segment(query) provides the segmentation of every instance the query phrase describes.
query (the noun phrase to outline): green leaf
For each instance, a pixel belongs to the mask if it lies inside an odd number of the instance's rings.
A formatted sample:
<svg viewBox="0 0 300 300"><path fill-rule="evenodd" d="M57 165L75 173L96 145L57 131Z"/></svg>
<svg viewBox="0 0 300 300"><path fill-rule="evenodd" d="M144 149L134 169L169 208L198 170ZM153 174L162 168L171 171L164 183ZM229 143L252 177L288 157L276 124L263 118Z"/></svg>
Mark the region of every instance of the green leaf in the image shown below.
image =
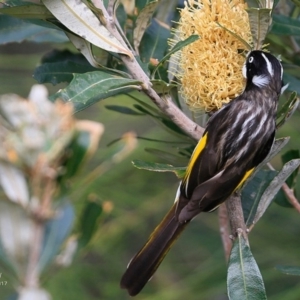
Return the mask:
<svg viewBox="0 0 300 300"><path fill-rule="evenodd" d="M291 275L300 276L300 267L292 266L284 266L278 265L280 266L276 266L276 269L287 275Z"/></svg>
<svg viewBox="0 0 300 300"><path fill-rule="evenodd" d="M134 29L133 34L134 45L135 51L139 52L138 50L140 43L145 31L149 25L150 20L156 8L159 3L159 1L154 1L149 3L140 11L140 12L136 20Z"/></svg>
<svg viewBox="0 0 300 300"><path fill-rule="evenodd" d="M54 29L41 27L9 16L4 15L0 15L0 44L5 44L13 42L17 42L20 43L26 40L28 41L40 43L48 42L52 42L59 43L66 42L67 40L66 36L60 31Z"/></svg>
<svg viewBox="0 0 300 300"><path fill-rule="evenodd" d="M45 63L35 69L33 76L39 83L50 83L54 85L63 82L71 82L73 78L74 73L81 74L81 73L90 72L97 70L97 69L89 65L83 65L70 61L66 61L62 62L50 63Z"/></svg>
<svg viewBox="0 0 300 300"><path fill-rule="evenodd" d="M145 115L144 113L140 113L128 107L117 105L106 105L105 107L106 109L121 113L123 114L132 115L138 116Z"/></svg>
<svg viewBox="0 0 300 300"><path fill-rule="evenodd" d="M277 139L276 139L273 144L271 149L270 152L267 157L260 165L261 166L262 166L269 161L279 153L289 141L290 139L290 137L285 137Z"/></svg>
<svg viewBox="0 0 300 300"><path fill-rule="evenodd" d="M157 163L147 162L139 160L135 160L131 162L136 168L150 171L161 172L171 172L175 173L177 177L181 178L183 177L185 173L186 167L174 167L173 165L167 164Z"/></svg>
<svg viewBox="0 0 300 300"><path fill-rule="evenodd" d="M163 58L168 47L168 43L167 42L170 37L170 30L159 24L157 20L153 19L152 20L151 25L147 29L142 39L139 49L140 57L142 62L146 63L150 63L150 58L154 58L160 60Z"/></svg>
<svg viewBox="0 0 300 300"><path fill-rule="evenodd" d="M152 79L160 66L168 59L169 59L171 55L182 49L184 47L194 42L200 38L198 35L191 35L186 39L182 41L179 41L159 62L159 63L154 70L152 74Z"/></svg>
<svg viewBox="0 0 300 300"><path fill-rule="evenodd" d="M254 225L260 219L281 187L282 185L289 176L293 173L295 169L299 167L300 163L300 159L295 159L288 162L284 165L282 169L274 178L269 185L265 190L261 197L253 223Z"/></svg>
<svg viewBox="0 0 300 300"><path fill-rule="evenodd" d="M274 201L276 204L285 208L294 208L294 207L288 200L285 194L281 188L276 195L274 199Z"/></svg>
<svg viewBox="0 0 300 300"><path fill-rule="evenodd" d="M282 163L284 164L290 161L291 160L300 158L300 150L298 149L296 150L290 150L285 153L281 156ZM299 169L300 168L296 168L294 172L287 178L286 182L291 189L293 189L294 188L296 184L296 179L298 175Z"/></svg>
<svg viewBox="0 0 300 300"><path fill-rule="evenodd" d="M69 202L65 201L61 206L57 208L56 213L54 218L50 220L45 224L44 237L43 245L42 246L40 259L38 265L39 270L42 271L55 257L61 248L65 240L68 236L71 231L75 215L73 207Z"/></svg>
<svg viewBox="0 0 300 300"><path fill-rule="evenodd" d="M282 126L293 114L297 108L300 102L295 92L293 92L288 99L277 113L276 120L277 122L276 127L278 128Z"/></svg>
<svg viewBox="0 0 300 300"><path fill-rule="evenodd" d="M39 5L31 3L32 4L25 5L21 5L9 7L5 7L0 9L0 13L11 16L12 17L23 19L42 19L46 20L52 18L53 18L53 14L43 5Z"/></svg>
<svg viewBox="0 0 300 300"><path fill-rule="evenodd" d="M83 38L94 45L105 50L124 54L132 58L132 53L125 47L123 45L116 37L111 34L84 2L75 0L62 0L42 0L44 4L53 15L65 26L71 31Z"/></svg>
<svg viewBox="0 0 300 300"><path fill-rule="evenodd" d="M174 163L181 164L181 163L185 165L187 164L187 160L179 156L166 151L163 151L159 149L151 148L145 148L145 151L154 155L157 157L162 159L171 163Z"/></svg>
<svg viewBox="0 0 300 300"><path fill-rule="evenodd" d="M296 94L300 94L300 80L296 77L285 72L283 75L283 81L287 83L289 83L288 90L290 91L294 91L298 93Z"/></svg>
<svg viewBox="0 0 300 300"><path fill-rule="evenodd" d="M297 36L300 36L300 20L286 16L282 15L273 15L273 20L272 27L270 32L277 35Z"/></svg>
<svg viewBox="0 0 300 300"><path fill-rule="evenodd" d="M171 89L175 88L177 86L174 84L170 84L162 80L154 79L155 80L151 80L152 86L153 89L159 94L165 94L170 93Z"/></svg>
<svg viewBox="0 0 300 300"><path fill-rule="evenodd" d="M260 271L248 245L246 243L245 239L239 234L238 238L235 241L230 255L228 271L227 276L227 284L228 296L230 300L262 300L267 299L263 280Z"/></svg>
<svg viewBox="0 0 300 300"><path fill-rule="evenodd" d="M300 7L300 0L292 0L292 1L296 6Z"/></svg>
<svg viewBox="0 0 300 300"><path fill-rule="evenodd" d="M247 10L249 18L251 32L253 40L253 43L254 49L261 49L265 39L268 32L269 27L271 19L271 9L259 8L249 8Z"/></svg>
<svg viewBox="0 0 300 300"><path fill-rule="evenodd" d="M77 112L86 108L99 101L118 94L127 92L134 88L137 88L137 85L142 84L139 81L118 76L113 75L109 73L101 71L96 71L94 72L90 72L83 74L75 74L73 79L68 87L51 96L51 101L59 98L66 102L70 102L74 104L75 112Z"/></svg>
<svg viewBox="0 0 300 300"><path fill-rule="evenodd" d="M253 177L253 178L248 181L243 189L241 194L241 198L245 223L247 227L251 226L255 217L260 200L262 195L271 182L278 173L277 171L265 170L259 170Z"/></svg>
<svg viewBox="0 0 300 300"><path fill-rule="evenodd" d="M59 178L59 181L63 183L67 180L74 176L79 170L85 160L86 157L89 150L91 140L90 137L90 133L86 131L78 131L75 137L72 141L71 143L66 150L66 153L68 153L66 162L63 166L64 168L64 172L62 173L62 177Z"/></svg>
<svg viewBox="0 0 300 300"><path fill-rule="evenodd" d="M99 217L101 216L103 210L101 204L95 201L88 201L83 210L83 212L80 219L80 229L79 246L81 247L85 247L91 240L98 228Z"/></svg>

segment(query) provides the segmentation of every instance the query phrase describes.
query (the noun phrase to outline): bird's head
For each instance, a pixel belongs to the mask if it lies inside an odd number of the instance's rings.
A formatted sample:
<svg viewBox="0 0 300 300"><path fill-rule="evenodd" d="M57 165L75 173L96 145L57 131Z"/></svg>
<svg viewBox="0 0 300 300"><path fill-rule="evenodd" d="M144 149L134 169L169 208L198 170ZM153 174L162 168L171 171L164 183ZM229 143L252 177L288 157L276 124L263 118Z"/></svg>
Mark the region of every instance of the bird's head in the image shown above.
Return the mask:
<svg viewBox="0 0 300 300"><path fill-rule="evenodd" d="M247 80L246 86L246 90L254 88L262 88L269 87L275 90L277 94L281 94L285 90L287 86L283 86L282 75L283 77L283 69L281 64L279 60L274 56L269 53L257 50L250 52L247 57L246 61L242 69L243 75Z"/></svg>

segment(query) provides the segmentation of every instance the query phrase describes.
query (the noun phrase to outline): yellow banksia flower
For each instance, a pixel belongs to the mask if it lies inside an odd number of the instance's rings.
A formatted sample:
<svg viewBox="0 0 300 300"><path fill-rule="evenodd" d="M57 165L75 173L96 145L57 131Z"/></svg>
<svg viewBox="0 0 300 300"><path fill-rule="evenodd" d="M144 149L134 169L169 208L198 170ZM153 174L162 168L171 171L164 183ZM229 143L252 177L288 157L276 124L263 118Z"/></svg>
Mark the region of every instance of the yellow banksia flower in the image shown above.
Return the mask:
<svg viewBox="0 0 300 300"><path fill-rule="evenodd" d="M251 34L247 11L245 10L247 7L243 0L188 0L182 10L177 33L179 40L183 40L194 34L200 35L200 39L193 43L183 48L179 53L180 57L178 61L179 68L176 72L176 76L181 80L181 92L189 108L194 111L200 110L213 111L218 109L240 94L243 90L245 82L241 72L245 59L245 55L249 50L243 42L236 37L237 36L249 44L251 44Z"/></svg>

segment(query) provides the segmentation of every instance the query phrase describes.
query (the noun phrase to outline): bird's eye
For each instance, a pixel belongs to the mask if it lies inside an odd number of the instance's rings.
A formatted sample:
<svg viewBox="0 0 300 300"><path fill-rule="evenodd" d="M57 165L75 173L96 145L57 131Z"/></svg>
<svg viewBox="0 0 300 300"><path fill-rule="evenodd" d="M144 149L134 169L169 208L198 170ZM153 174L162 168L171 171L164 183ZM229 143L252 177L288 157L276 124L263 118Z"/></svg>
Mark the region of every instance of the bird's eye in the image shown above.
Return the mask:
<svg viewBox="0 0 300 300"><path fill-rule="evenodd" d="M254 60L253 56L250 56L248 61L250 62L248 63L252 63Z"/></svg>

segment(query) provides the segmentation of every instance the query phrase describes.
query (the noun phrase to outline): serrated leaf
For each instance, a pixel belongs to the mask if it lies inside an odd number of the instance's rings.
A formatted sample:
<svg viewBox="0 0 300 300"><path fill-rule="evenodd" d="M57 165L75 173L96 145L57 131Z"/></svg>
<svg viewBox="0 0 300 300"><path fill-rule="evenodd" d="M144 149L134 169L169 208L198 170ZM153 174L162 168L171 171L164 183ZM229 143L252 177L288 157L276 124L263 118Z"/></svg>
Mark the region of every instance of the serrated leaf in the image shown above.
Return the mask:
<svg viewBox="0 0 300 300"><path fill-rule="evenodd" d="M106 105L105 107L106 109L114 111L120 113L129 115L133 115L138 116L145 115L144 113L140 113L128 107L117 105Z"/></svg>
<svg viewBox="0 0 300 300"><path fill-rule="evenodd" d="M85 247L91 240L96 231L97 231L99 218L101 215L103 210L101 204L94 201L92 202L90 202L90 201L86 204L80 219L80 229L79 246L81 247Z"/></svg>
<svg viewBox="0 0 300 300"><path fill-rule="evenodd" d="M253 220L253 224L257 223L257 222L262 216L279 190L287 178L293 173L295 169L299 167L300 163L300 159L294 159L285 164L280 172L274 178L264 192L261 197L257 210L257 212L254 219Z"/></svg>
<svg viewBox="0 0 300 300"><path fill-rule="evenodd" d="M75 73L80 74L82 73L96 71L97 69L89 65L83 65L70 61L62 61L64 62L45 63L35 69L33 76L39 83L50 83L54 85L63 82L71 82Z"/></svg>
<svg viewBox="0 0 300 300"><path fill-rule="evenodd" d="M155 74L159 67L160 66L167 60L175 53L180 50L184 47L194 42L200 38L198 35L191 35L186 39L182 41L177 42L174 46L159 62L159 63L154 70L152 74L152 78L153 78Z"/></svg>
<svg viewBox="0 0 300 300"><path fill-rule="evenodd" d="M64 25L70 30L79 36L93 44L98 47L110 51L125 54L132 58L132 53L121 44L116 37L115 37L102 25L98 19L88 7L84 2L75 0L43 0L44 4L55 17Z"/></svg>
<svg viewBox="0 0 300 300"><path fill-rule="evenodd" d="M298 36L300 36L300 20L286 16L282 15L273 15L273 20L272 24L271 33L278 35Z"/></svg>
<svg viewBox="0 0 300 300"><path fill-rule="evenodd" d="M296 93L294 91L290 96L288 100L281 108L277 113L276 120L277 122L276 127L278 128L282 126L293 114L297 108L299 104L299 100Z"/></svg>
<svg viewBox="0 0 300 300"><path fill-rule="evenodd" d="M287 275L289 275L300 276L300 267L292 266L282 266L278 265L280 266L276 266L276 269Z"/></svg>
<svg viewBox="0 0 300 300"><path fill-rule="evenodd" d="M251 32L253 41L254 49L261 49L269 29L270 24L271 20L271 9L257 8L249 8L247 10L249 18Z"/></svg>
<svg viewBox="0 0 300 300"><path fill-rule="evenodd" d="M155 163L147 162L139 160L135 160L131 162L136 168L150 171L161 172L172 172L176 174L176 176L180 178L184 176L186 168L187 167L174 167L174 166L169 164Z"/></svg>
<svg viewBox="0 0 300 300"><path fill-rule="evenodd" d="M138 87L136 86L142 83L136 80L135 80L113 75L109 73L101 71L94 72L90 72L83 74L75 74L73 79L68 87L51 96L52 101L59 98L66 102L70 102L74 104L75 112L77 112L86 108L99 101L115 95L120 93L124 93L129 91L132 89Z"/></svg>
<svg viewBox="0 0 300 300"><path fill-rule="evenodd" d="M149 22L159 2L160 1L155 1L148 3L141 11L136 20L136 25L133 32L134 48L137 53L139 53L138 49L142 38L145 32L145 31L149 25Z"/></svg>
<svg viewBox="0 0 300 300"><path fill-rule="evenodd" d="M239 234L238 238L235 240L230 256L227 277L227 286L228 296L230 300L263 300L267 299L263 280L260 271L254 258L251 252L249 247L243 237Z"/></svg>
<svg viewBox="0 0 300 300"><path fill-rule="evenodd" d="M241 198L244 217L246 226L248 227L252 224L257 211L257 208L259 204L261 197L263 193L270 183L278 173L277 171L265 170L259 170L246 184L241 193Z"/></svg>
<svg viewBox="0 0 300 300"><path fill-rule="evenodd" d="M69 234L71 230L73 223L75 215L74 210L71 204L66 202L58 208L57 207L56 213L54 218L48 221L45 225L44 234L44 238L39 261L38 266L40 272L44 270L47 265L52 262L62 246L63 243Z"/></svg>

